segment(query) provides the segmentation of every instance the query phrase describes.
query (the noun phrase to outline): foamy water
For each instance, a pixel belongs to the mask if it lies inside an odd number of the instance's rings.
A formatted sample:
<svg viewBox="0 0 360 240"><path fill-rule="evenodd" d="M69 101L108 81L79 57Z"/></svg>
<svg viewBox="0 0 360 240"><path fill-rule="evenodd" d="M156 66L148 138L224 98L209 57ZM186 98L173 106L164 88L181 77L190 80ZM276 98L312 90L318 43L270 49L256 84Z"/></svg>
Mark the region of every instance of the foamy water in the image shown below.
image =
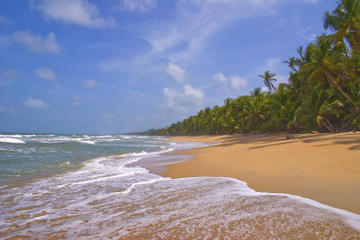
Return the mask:
<svg viewBox="0 0 360 240"><path fill-rule="evenodd" d="M327 206L305 198L284 194L259 193L249 188L246 183L232 178L206 177L175 179L165 178L150 172L144 165L154 167L178 160L177 156L171 155L171 151L198 146L191 143L165 143L160 139L141 138L132 140L131 145L153 145L150 152L140 148L137 152L98 157L82 162L81 168L52 175L29 182L19 181L14 184L8 182L0 186L0 239L16 238L21 239L360 239L360 215ZM101 141L88 136L88 140L96 143L81 143L94 147ZM114 138L113 136L102 136L104 140ZM113 141L129 141L131 137ZM25 141L23 137L17 138Z"/></svg>

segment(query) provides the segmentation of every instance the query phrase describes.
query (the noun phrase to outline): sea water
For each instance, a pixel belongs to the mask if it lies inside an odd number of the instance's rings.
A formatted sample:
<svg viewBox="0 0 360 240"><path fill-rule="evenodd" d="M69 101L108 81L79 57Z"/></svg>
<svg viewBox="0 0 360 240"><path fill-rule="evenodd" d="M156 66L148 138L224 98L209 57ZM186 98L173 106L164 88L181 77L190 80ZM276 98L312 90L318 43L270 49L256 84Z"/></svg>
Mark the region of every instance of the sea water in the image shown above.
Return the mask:
<svg viewBox="0 0 360 240"><path fill-rule="evenodd" d="M174 179L163 177L158 174L160 169L172 162L187 160L187 156L175 155L174 151L206 145L199 143L177 143L158 137L119 135L67 135L45 134L0 134L0 239L360 239L360 216L356 214L324 205L312 200L286 194L259 193L249 188L246 183L232 178L212 177L205 177Z"/></svg>

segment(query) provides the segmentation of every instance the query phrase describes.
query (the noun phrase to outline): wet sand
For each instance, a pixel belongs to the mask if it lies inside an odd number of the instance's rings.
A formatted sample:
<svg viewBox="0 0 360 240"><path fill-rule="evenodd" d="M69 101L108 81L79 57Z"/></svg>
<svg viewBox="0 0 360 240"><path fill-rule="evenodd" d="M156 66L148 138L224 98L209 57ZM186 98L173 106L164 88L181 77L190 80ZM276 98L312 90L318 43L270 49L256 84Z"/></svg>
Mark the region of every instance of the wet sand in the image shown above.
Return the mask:
<svg viewBox="0 0 360 240"><path fill-rule="evenodd" d="M287 193L312 199L331 206L360 214L360 132L351 133L323 134L298 134L294 135L276 134L263 134L251 135L247 134L216 136L182 137L173 137L172 140L178 141L201 142L219 142L217 146L206 147L189 150L181 153L193 156L193 160L171 164L161 175L174 178L201 176L220 176L236 178L248 183L249 187L260 192Z"/></svg>

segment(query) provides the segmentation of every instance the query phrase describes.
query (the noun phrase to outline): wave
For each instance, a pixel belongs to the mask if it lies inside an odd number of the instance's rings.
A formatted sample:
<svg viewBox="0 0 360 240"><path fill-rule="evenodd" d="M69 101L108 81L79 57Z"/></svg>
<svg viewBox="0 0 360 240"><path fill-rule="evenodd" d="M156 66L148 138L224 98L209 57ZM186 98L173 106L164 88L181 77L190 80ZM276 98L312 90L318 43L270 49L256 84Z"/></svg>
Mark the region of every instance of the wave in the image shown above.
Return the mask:
<svg viewBox="0 0 360 240"><path fill-rule="evenodd" d="M72 136L66 135L40 134L0 134L0 142L15 143L21 143L29 141L31 142L35 142L47 144L70 142L75 142L94 145L94 144L103 142L106 143L125 141L134 139L134 142L142 137L131 136L127 135L70 135Z"/></svg>
<svg viewBox="0 0 360 240"><path fill-rule="evenodd" d="M262 192L258 192L248 187L247 183L238 179L226 177L216 177L216 178L229 180L239 184L239 188L236 192L243 196L275 196L286 197L293 200L312 206L316 208L320 208L333 213L339 214L346 223L355 229L360 232L360 215L350 212L346 210L336 208L319 202L314 200L295 195L283 193L274 193ZM192 178L194 179L198 177ZM204 177L199 177L202 178Z"/></svg>
<svg viewBox="0 0 360 240"><path fill-rule="evenodd" d="M124 135L120 135L119 138L121 139L128 140L133 138L133 136Z"/></svg>
<svg viewBox="0 0 360 240"><path fill-rule="evenodd" d="M21 144L25 144L26 142L17 138L11 137L0 137L0 142L6 143Z"/></svg>
<svg viewBox="0 0 360 240"><path fill-rule="evenodd" d="M360 235L353 230L360 231L360 216L344 210L336 209L312 200L288 194L262 193L249 188L245 182L236 179L223 177L201 177L172 179L159 176L138 165L128 165L140 160L155 162L164 157L163 153L196 146L205 146L209 144L191 143L163 143L159 146L166 147L160 151L142 151L113 156L95 158L84 162L81 169L54 176L13 188L0 188L0 204L5 207L0 208L0 235L11 238L20 235L28 235L30 231L39 238L49 238L63 231L63 238L98 239L142 239L146 236L162 239L214 239L218 238L231 239L329 239L329 235L334 239L346 239L342 236L357 239ZM40 219L45 223L38 224ZM56 225L56 230L50 225ZM293 233L297 235L282 235Z"/></svg>
<svg viewBox="0 0 360 240"><path fill-rule="evenodd" d="M89 144L93 145L97 142L89 140L78 139L74 139L74 141L85 144Z"/></svg>

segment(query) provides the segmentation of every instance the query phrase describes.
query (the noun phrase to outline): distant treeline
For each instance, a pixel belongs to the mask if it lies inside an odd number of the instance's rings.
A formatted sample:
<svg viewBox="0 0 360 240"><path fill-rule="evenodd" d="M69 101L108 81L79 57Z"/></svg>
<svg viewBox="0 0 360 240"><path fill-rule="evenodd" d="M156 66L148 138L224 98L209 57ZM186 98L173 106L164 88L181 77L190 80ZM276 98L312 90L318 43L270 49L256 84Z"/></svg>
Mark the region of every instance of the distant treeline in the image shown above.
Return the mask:
<svg viewBox="0 0 360 240"><path fill-rule="evenodd" d="M337 8L331 12L325 12L324 23L324 28L333 31L329 36L325 34L318 36L315 43L311 43L305 48L301 47L297 49L298 57L290 57L285 63L290 67L289 84L280 84L276 89L273 83L276 79L276 74L266 71L263 75L259 75L263 80L269 92L262 92L260 88L255 88L250 94L233 99L229 98L225 100L223 106L217 106L199 111L196 116L192 116L180 122L173 124L169 127L145 132L150 135L188 135L211 134L230 134L248 132L277 132L281 131L296 132L322 131L326 132L347 131L360 129L360 0L343 0L338 2Z"/></svg>

